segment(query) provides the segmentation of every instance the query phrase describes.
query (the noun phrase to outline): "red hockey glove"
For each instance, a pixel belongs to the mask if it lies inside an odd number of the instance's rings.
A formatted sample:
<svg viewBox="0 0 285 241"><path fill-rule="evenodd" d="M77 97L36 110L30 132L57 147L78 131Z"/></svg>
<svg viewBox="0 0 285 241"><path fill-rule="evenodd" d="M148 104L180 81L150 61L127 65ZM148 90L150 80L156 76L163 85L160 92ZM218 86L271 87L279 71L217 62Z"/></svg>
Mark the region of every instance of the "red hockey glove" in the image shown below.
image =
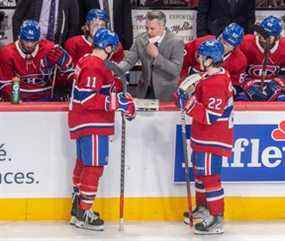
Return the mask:
<svg viewBox="0 0 285 241"><path fill-rule="evenodd" d="M52 50L47 53L43 60L43 64L45 68L52 68L56 65L59 66L61 71L67 71L67 70L72 68L72 60L70 55L61 47L57 45L52 49Z"/></svg>
<svg viewBox="0 0 285 241"><path fill-rule="evenodd" d="M117 110L121 111L125 116L127 120L131 121L131 120L135 118L136 114L136 110L134 101L132 96L128 93L124 94L125 93L121 92L117 94Z"/></svg>
<svg viewBox="0 0 285 241"><path fill-rule="evenodd" d="M125 93L121 92L117 94L115 93L113 93L109 96L106 97L106 111L113 111L118 110L122 112L126 118L126 119L130 121L134 119L136 115L136 110L134 101L132 96L128 93L124 94Z"/></svg>

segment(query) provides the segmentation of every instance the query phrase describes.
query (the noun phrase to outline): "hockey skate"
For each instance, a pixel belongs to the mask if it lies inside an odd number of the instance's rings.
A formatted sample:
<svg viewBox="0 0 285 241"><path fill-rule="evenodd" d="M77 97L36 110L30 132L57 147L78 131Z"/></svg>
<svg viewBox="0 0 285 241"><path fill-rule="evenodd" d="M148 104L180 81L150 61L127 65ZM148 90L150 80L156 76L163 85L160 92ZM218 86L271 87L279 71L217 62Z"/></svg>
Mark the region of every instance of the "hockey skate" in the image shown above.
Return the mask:
<svg viewBox="0 0 285 241"><path fill-rule="evenodd" d="M202 206L198 206L193 210L192 214L193 222L195 223L200 222L205 219L210 215L209 212L209 211L206 207ZM190 221L189 216L189 212L184 212L183 216L184 218L184 223L187 225L189 225Z"/></svg>
<svg viewBox="0 0 285 241"><path fill-rule="evenodd" d="M72 196L72 203L71 214L70 225L75 225L78 220L77 219L77 214L79 207L79 192L77 188L74 188ZM100 215L98 212L97 212L93 211L94 215L98 217L99 219Z"/></svg>
<svg viewBox="0 0 285 241"><path fill-rule="evenodd" d="M89 210L84 210L79 208L77 213L75 225L78 228L86 229L96 231L103 231L104 229L104 221L101 219L100 219L99 215L96 215L93 211Z"/></svg>
<svg viewBox="0 0 285 241"><path fill-rule="evenodd" d="M196 224L195 224L194 228L194 232L195 234L204 235L221 234L224 232L223 227L223 217L221 216L215 216L209 215L209 217L208 218L203 220L203 221Z"/></svg>

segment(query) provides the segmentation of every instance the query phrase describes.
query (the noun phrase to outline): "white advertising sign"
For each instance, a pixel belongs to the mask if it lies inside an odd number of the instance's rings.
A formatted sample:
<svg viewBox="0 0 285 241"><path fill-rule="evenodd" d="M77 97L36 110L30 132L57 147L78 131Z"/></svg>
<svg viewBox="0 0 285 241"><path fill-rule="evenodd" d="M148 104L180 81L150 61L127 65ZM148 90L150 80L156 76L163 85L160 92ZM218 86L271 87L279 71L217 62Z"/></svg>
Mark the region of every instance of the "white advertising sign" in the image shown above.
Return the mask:
<svg viewBox="0 0 285 241"><path fill-rule="evenodd" d="M183 10L179 9L175 9L173 10L161 10L166 14L167 20L167 26L171 31L175 33L180 37L186 42L195 38L196 38L196 26L197 10L191 10L187 9ZM150 10L138 9L132 9L132 17L134 36L135 38L139 34L145 31L145 27L146 13ZM259 22L264 18L271 15L281 18L284 18L285 16L284 10L256 10L256 21ZM283 36L284 34L284 26L283 27Z"/></svg>
<svg viewBox="0 0 285 241"><path fill-rule="evenodd" d="M75 158L75 143L69 140L69 135L67 127L67 113L63 112L0 112L0 118L1 122L0 129L0 198L70 197L72 170ZM185 195L185 185L174 185L173 180L175 149L175 127L179 120L179 112L139 112L135 120L127 123L126 148L126 176L125 183L126 197L158 197L171 196L176 197ZM116 133L110 147L110 160L101 179L98 197L119 197L120 163L120 117L118 113L116 124ZM226 195L232 196L236 195L253 196L285 196L284 183L224 183ZM284 112L236 112L236 124L274 124L284 120Z"/></svg>
<svg viewBox="0 0 285 241"><path fill-rule="evenodd" d="M194 10L190 10L187 9L183 10L163 10L163 11L166 15L166 24L169 30L175 33L185 41L185 42L194 39L196 36L196 11ZM147 10L136 9L132 10L132 16L134 36L135 37L139 34L145 31L145 26L146 14L148 10Z"/></svg>

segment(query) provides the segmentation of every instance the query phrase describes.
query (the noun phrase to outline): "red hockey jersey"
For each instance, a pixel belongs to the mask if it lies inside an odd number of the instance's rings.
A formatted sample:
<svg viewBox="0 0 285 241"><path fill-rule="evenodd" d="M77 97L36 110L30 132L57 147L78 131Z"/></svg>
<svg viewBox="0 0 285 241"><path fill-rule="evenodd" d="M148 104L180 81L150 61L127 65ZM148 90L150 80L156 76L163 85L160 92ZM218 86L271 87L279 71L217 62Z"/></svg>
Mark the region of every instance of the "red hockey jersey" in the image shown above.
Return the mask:
<svg viewBox="0 0 285 241"><path fill-rule="evenodd" d="M202 37L194 39L194 40L187 43L184 47L184 57L182 69L180 75L182 79L185 79L189 74L191 70L189 69L192 68L193 70L193 72L199 72L201 71L199 62L197 60L197 52L198 48L202 42L209 40L212 40L217 38L213 35L207 35Z"/></svg>
<svg viewBox="0 0 285 241"><path fill-rule="evenodd" d="M118 92L121 91L122 87L120 81L114 78L112 73L105 65L103 60L95 56L89 54L80 59L75 69L74 79L75 78L70 105L68 116L68 122L70 130L70 135L72 139L76 139L82 136L93 134L102 135L112 135L114 132L114 111L108 111L107 104L107 96L110 96L110 90Z"/></svg>
<svg viewBox="0 0 285 241"><path fill-rule="evenodd" d="M92 44L88 41L84 35L79 35L70 38L65 42L64 47L71 56L74 64L77 64L78 60L86 54L91 53L93 49ZM124 58L124 52L123 47L120 43L113 55L112 54L111 60L118 63L119 62Z"/></svg>
<svg viewBox="0 0 285 241"><path fill-rule="evenodd" d="M185 45L185 52L182 70L181 73L181 78L183 79L188 76L190 72L191 67L193 72L201 72L200 65L197 59L197 53L198 48L202 42L209 40L215 39L215 36L211 35L207 35L196 39L190 42ZM222 65L230 74L233 85L239 85L239 81L240 75L246 71L247 65L247 61L245 56L242 52L239 47L236 47L233 51L225 55L223 64Z"/></svg>
<svg viewBox="0 0 285 241"><path fill-rule="evenodd" d="M247 59L248 65L249 65L248 72L251 78L256 79L260 79L262 75L263 69L264 55L264 49L260 45L258 41L257 36L248 34L250 35L245 35L244 40L241 46L240 46ZM265 79L272 79L278 77L280 70L284 72L285 64L285 38L281 37L275 44L269 52L268 57L269 62L265 69Z"/></svg>
<svg viewBox="0 0 285 241"><path fill-rule="evenodd" d="M22 101L44 100L51 96L52 86L51 75L46 75L41 72L41 62L46 54L54 47L54 43L47 40L40 40L40 41L33 53L29 55L24 54L19 45L19 41L10 44L3 47L0 51L0 72L1 94L5 100L9 100L11 91L12 78L16 76L20 78L20 92Z"/></svg>
<svg viewBox="0 0 285 241"><path fill-rule="evenodd" d="M232 118L233 104L233 99L232 86L229 74L222 68L221 68L219 72L213 75L204 75L197 85L195 93L195 100L192 108L188 109L187 114L193 118L191 129L191 145L194 151L201 152L207 152L222 156L230 156L232 151L233 139L233 122Z"/></svg>

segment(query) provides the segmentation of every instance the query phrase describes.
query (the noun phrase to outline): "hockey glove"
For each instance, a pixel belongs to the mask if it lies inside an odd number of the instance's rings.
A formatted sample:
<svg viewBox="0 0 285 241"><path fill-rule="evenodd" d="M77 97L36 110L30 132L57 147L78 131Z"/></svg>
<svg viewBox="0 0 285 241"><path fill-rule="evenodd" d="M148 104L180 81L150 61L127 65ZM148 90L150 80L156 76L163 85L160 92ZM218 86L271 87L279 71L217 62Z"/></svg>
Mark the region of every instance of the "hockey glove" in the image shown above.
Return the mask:
<svg viewBox="0 0 285 241"><path fill-rule="evenodd" d="M175 101L176 105L180 110L180 108L184 109L186 102L188 98L188 96L185 92L180 89L177 89L177 90L174 94Z"/></svg>
<svg viewBox="0 0 285 241"><path fill-rule="evenodd" d="M285 101L285 94L283 93L281 93L276 99L276 101Z"/></svg>
<svg viewBox="0 0 285 241"><path fill-rule="evenodd" d="M180 83L178 88L176 92L177 98L176 104L178 108L184 108L188 99L192 96L194 95L197 83L199 82L201 78L200 74L194 74L189 76L186 79Z"/></svg>
<svg viewBox="0 0 285 241"><path fill-rule="evenodd" d="M134 101L132 97L129 93L123 94L123 92L121 92L117 94L117 110L121 111L125 116L127 120L131 121L131 120L135 118L136 114L136 110Z"/></svg>
<svg viewBox="0 0 285 241"><path fill-rule="evenodd" d="M247 90L247 94L248 94L251 100L256 101L267 101L269 98L268 88L265 87L267 86L263 86L260 84L254 84Z"/></svg>
<svg viewBox="0 0 285 241"><path fill-rule="evenodd" d="M280 94L281 94L282 90L281 86L274 80L272 80L268 82L266 87L268 90L269 96L270 94L269 101L275 101Z"/></svg>
<svg viewBox="0 0 285 241"><path fill-rule="evenodd" d="M243 86L242 86L245 92L249 97L250 100L255 101L267 101L269 97L268 89L266 87L266 83L261 81L260 79L251 79L251 80L243 84Z"/></svg>
<svg viewBox="0 0 285 241"><path fill-rule="evenodd" d="M72 63L71 56L61 47L57 45L55 45L53 49L47 53L47 54L44 58L43 62L44 66L48 68L52 68L56 65L59 66L60 70L62 71L66 71L72 67Z"/></svg>
<svg viewBox="0 0 285 241"><path fill-rule="evenodd" d="M113 111L118 110L122 112L126 118L129 121L135 118L136 114L136 110L134 101L132 97L129 93L126 93L124 96L123 92L121 92L117 94L115 93L111 93L111 95L110 96L106 96L106 103L105 107L106 111Z"/></svg>

